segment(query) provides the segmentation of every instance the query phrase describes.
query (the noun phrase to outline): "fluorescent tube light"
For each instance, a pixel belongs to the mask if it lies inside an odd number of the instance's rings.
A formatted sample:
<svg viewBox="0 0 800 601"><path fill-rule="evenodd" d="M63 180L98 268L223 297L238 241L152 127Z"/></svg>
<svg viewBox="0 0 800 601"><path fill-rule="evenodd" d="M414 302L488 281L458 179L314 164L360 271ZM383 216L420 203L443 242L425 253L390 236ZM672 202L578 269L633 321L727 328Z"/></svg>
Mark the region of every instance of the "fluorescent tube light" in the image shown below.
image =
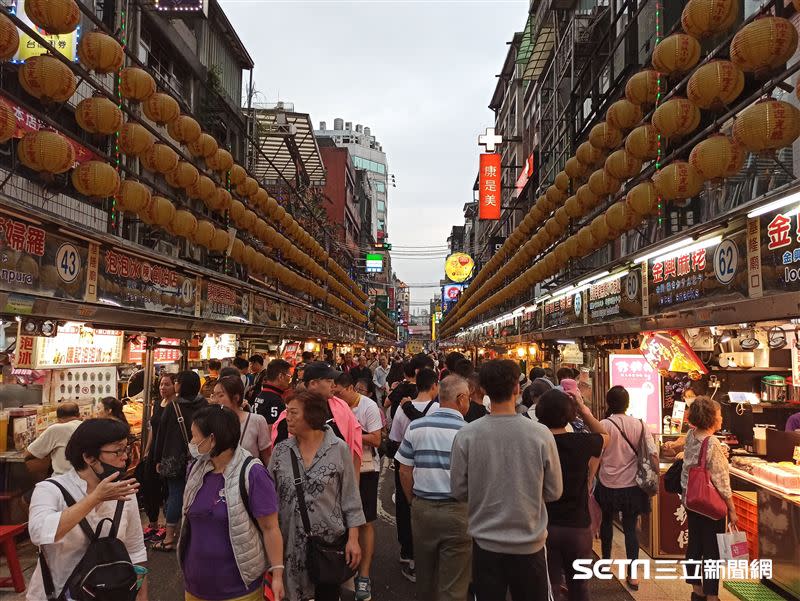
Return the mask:
<svg viewBox="0 0 800 601"><path fill-rule="evenodd" d="M601 278L611 273L610 271L606 271L599 274L596 274L592 276L580 281L578 285L579 287L588 284L592 283Z"/></svg>
<svg viewBox="0 0 800 601"><path fill-rule="evenodd" d="M559 344L575 344L575 340L569 340L565 339L563 340L557 340L556 342Z"/></svg>
<svg viewBox="0 0 800 601"><path fill-rule="evenodd" d="M615 281L624 277L630 272L629 268L619 272L608 276L592 284L595 285L600 285L608 283Z"/></svg>
<svg viewBox="0 0 800 601"><path fill-rule="evenodd" d="M761 206L749 212L746 217L751 218L759 216L782 208L796 202L800 202L800 192L795 192L786 196Z"/></svg>
<svg viewBox="0 0 800 601"><path fill-rule="evenodd" d="M674 250L665 254L661 254L654 258L654 262L660 262L675 258L684 255L690 254L696 251L710 247L719 244L722 240L722 236L718 235L708 239L700 241L680 249Z"/></svg>
<svg viewBox="0 0 800 601"><path fill-rule="evenodd" d="M667 260L665 259L684 254L719 243L723 237L716 236L700 242L695 242L693 238L684 238L674 243L657 250L646 253L634 259L634 263L644 263L652 259Z"/></svg>

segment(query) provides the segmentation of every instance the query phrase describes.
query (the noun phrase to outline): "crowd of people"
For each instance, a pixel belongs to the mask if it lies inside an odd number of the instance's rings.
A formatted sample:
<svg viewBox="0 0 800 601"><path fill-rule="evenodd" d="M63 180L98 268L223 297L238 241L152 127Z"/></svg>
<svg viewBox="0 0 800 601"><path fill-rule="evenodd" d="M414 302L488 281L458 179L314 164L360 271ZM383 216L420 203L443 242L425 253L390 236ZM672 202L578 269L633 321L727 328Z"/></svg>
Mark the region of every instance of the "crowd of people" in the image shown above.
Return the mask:
<svg viewBox="0 0 800 601"><path fill-rule="evenodd" d="M89 573L109 579L103 586L120 586L119 599L148 599L146 572L147 546L156 553L177 553L187 601L337 600L343 583L353 578L356 601L372 600L372 562L375 550L379 479L393 470L395 511L400 570L424 601L504 600L589 599L588 581L575 579L574 560L593 558L592 541L599 534L603 559L611 557L614 518L621 518L627 559L638 559L637 522L651 507L650 495L639 484L640 440L650 437L646 424L628 414L630 400L626 389L616 386L605 392L606 418L597 419L587 404L592 393L587 374L563 366L555 374L538 367L524 375L516 361L495 359L476 365L459 353L414 355L344 354L338 362L305 352L297 365L256 355L226 367L214 361L203 379L194 370L161 375L150 421L150 431L135 478L129 478L130 429L117 399L105 399L101 416L81 421L76 404L61 403L57 422L29 447L26 458L32 469L49 457L52 475L35 486L30 505L30 537L42 552L27 594L28 600L58 599L63 590L75 599L74 587L90 586ZM684 455L682 487L686 491L689 469L704 456L713 482L728 507L728 520L735 523L726 456L714 434L722 425L718 403L698 396L687 412L693 428L681 444ZM688 509L689 560L719 559L715 535L724 531L725 518L716 521ZM126 560L103 564L91 547L107 522ZM690 577L693 601L717 600L719 581ZM636 591L640 582L629 572L625 584Z"/></svg>

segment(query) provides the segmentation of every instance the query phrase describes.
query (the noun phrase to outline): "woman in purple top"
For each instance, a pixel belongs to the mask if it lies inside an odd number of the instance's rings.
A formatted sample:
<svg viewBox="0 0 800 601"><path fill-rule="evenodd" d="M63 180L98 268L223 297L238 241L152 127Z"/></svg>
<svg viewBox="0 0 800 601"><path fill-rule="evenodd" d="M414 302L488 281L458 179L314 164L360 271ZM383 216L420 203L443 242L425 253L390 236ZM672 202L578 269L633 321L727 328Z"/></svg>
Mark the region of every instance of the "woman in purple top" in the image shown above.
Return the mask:
<svg viewBox="0 0 800 601"><path fill-rule="evenodd" d="M188 449L196 460L187 478L184 500L185 513L179 546L179 558L183 572L187 601L263 601L264 572L268 571L272 577L271 586L275 599L283 599L283 542L277 519L278 501L273 481L263 464L239 446L240 422L234 411L220 406L211 406L196 413L191 428L192 439Z"/></svg>

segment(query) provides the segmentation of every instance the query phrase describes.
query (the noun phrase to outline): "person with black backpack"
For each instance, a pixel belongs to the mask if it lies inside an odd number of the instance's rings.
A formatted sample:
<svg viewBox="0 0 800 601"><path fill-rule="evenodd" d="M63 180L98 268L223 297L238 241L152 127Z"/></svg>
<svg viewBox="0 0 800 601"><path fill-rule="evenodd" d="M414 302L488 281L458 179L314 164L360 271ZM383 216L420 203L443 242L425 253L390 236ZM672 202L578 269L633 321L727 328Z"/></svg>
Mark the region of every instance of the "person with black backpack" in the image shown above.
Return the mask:
<svg viewBox="0 0 800 601"><path fill-rule="evenodd" d="M25 597L29 601L63 601L68 598L78 601L145 601L148 597L146 579L140 579L147 557L136 494L139 486L135 479L125 479L128 465L128 425L117 420L99 418L83 421L66 444L65 455L72 467L68 472L37 483L30 505L28 526L31 542L39 547L39 559Z"/></svg>

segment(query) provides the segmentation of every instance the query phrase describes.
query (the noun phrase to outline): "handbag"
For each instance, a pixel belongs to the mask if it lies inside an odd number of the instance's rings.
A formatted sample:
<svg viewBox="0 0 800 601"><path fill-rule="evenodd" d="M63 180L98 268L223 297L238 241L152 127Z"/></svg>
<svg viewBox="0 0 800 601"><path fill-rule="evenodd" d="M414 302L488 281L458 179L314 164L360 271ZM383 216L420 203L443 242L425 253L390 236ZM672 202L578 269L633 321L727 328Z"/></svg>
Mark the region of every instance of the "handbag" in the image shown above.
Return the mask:
<svg viewBox="0 0 800 601"><path fill-rule="evenodd" d="M728 524L728 532L716 534L719 553L722 560L737 561L749 561L749 547L746 533L739 531L736 527Z"/></svg>
<svg viewBox="0 0 800 601"><path fill-rule="evenodd" d="M348 536L346 529L344 533L333 542L329 542L323 538L311 534L311 528L299 468L298 460L293 450L290 455L298 505L304 529L308 539L307 550L307 567L311 581L315 584L341 585L355 575L355 571L347 565L345 550Z"/></svg>
<svg viewBox="0 0 800 601"><path fill-rule="evenodd" d="M706 437L702 442L698 464L691 467L689 471L685 500L686 508L714 520L718 520L725 517L727 513L727 506L712 482L706 466L707 451L710 437Z"/></svg>
<svg viewBox="0 0 800 601"><path fill-rule="evenodd" d="M641 419L642 431L639 441L639 449L637 450L627 437L622 429L616 422L609 418L608 420L617 428L624 439L637 457L637 469L635 479L637 486L646 494L650 497L654 496L658 493L659 487L659 468L657 462L652 459L656 451L652 439L647 432L647 427Z"/></svg>
<svg viewBox="0 0 800 601"><path fill-rule="evenodd" d="M161 459L160 475L167 478L180 478L186 476L186 468L188 461L188 449L189 439L182 413L177 402L173 399L172 404L175 411L179 428L184 441L184 451L179 455L165 457Z"/></svg>
<svg viewBox="0 0 800 601"><path fill-rule="evenodd" d="M684 463L683 459L677 459L670 467L664 475L664 487L667 492L678 494L682 493L681 481L682 471Z"/></svg>

